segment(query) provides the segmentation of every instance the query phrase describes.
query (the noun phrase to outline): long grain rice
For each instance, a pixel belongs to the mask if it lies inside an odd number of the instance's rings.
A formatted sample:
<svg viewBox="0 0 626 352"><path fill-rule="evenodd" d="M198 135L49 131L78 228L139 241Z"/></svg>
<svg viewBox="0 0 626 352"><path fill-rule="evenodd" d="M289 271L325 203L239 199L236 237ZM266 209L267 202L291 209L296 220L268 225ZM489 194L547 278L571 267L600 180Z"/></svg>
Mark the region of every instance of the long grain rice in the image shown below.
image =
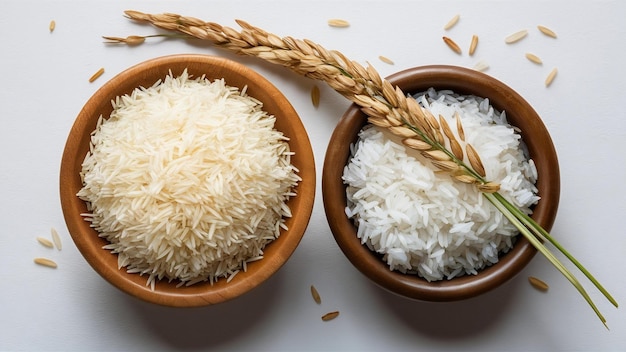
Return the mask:
<svg viewBox="0 0 626 352"><path fill-rule="evenodd" d="M204 281L214 282L219 278L233 279L246 263L262 259L264 247L278 237L285 226L284 219L292 215L286 201L295 194L293 189L300 179L291 161L288 139L274 128L275 117L267 114L259 101L232 87L227 86L223 78L212 82L202 77L193 80L186 72L175 78L170 75L150 88L138 88L129 95L118 97L113 101L114 109L110 117L101 119L92 135L90 150L83 163L81 175L84 185L77 195L87 202L89 212L82 215L99 234L109 242L104 248L118 254L118 265L129 272L148 276L147 282L153 289L157 279L179 280L186 285Z"/></svg>
<svg viewBox="0 0 626 352"><path fill-rule="evenodd" d="M49 248L53 248L54 246L54 245L51 241L46 238L42 237L36 237L37 241L44 246Z"/></svg>
<svg viewBox="0 0 626 352"><path fill-rule="evenodd" d="M478 270L497 262L500 254L511 249L518 233L515 227L471 185L455 181L447 174L439 173L418 153L403 146L398 138L382 128L369 125L360 132L358 141L352 148L352 155L343 173L348 203L345 214L357 224L357 237L373 251L380 254L391 270L420 275L430 282L459 276L476 274ZM455 115L459 114L462 121L465 141L473 146L482 159L487 179L499 181L501 194L526 213L531 214L531 206L537 202L535 182L537 175L534 164L525 154L525 148L518 133L506 120L506 114L495 110L487 99L458 95L450 91L436 91L432 89L416 97L419 103L428 109L436 116L442 115L450 126L456 126Z"/></svg>

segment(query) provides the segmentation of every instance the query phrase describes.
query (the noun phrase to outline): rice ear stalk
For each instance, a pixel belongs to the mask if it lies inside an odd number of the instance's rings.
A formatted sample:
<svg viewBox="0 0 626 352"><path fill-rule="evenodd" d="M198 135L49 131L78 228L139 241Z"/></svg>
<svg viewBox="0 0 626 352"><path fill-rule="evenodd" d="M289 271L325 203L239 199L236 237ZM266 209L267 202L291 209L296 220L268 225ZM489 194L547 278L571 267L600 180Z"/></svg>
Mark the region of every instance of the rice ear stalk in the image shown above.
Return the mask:
<svg viewBox="0 0 626 352"><path fill-rule="evenodd" d="M129 19L149 23L156 27L175 32L142 37L185 38L195 38L209 41L214 45L241 55L253 56L289 68L294 72L309 78L324 81L332 88L352 102L360 106L364 112L370 116L368 120L372 123L385 128L406 127L415 133L416 138L403 139L403 145L423 147L425 142L430 148L421 152L434 157L431 161L433 165L451 174L459 182L474 183L483 194L519 231L540 252L571 282L605 325L606 321L588 295L577 280L542 242L550 242L590 279L614 306L618 304L592 275L542 228L498 193L499 186L497 182L487 180L480 156L470 144L464 144L470 165L465 164L456 154L445 147L445 140L440 124L428 110L417 107L412 98L405 95L400 88L394 87L381 77L372 65L363 66L347 58L340 52L328 49L310 40L301 40L290 37L279 37L242 20L235 20L241 31L215 23L175 14L148 14L128 9L125 14ZM128 44L141 40L132 36L127 38L109 37L110 42ZM523 30L504 39L510 44L520 40L528 34ZM459 141L465 142L464 131L459 117L455 116ZM556 74L555 68L546 81L546 86L550 85Z"/></svg>

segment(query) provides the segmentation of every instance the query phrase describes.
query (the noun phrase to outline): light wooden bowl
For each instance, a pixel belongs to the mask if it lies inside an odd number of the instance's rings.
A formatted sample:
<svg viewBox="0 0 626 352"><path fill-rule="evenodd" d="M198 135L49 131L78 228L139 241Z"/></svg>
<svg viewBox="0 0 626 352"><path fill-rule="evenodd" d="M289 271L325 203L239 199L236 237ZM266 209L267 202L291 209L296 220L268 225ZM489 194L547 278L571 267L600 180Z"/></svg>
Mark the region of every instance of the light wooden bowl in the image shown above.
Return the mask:
<svg viewBox="0 0 626 352"><path fill-rule="evenodd" d="M153 59L131 67L108 81L89 99L80 112L68 136L61 163L60 176L60 195L63 212L68 229L75 244L88 263L106 280L121 290L142 300L166 306L187 307L211 305L232 299L257 287L277 271L289 258L300 242L310 219L314 199L316 176L313 153L308 136L298 115L290 103L280 91L262 76L241 64L222 58L203 55L174 55ZM288 204L294 216L286 220L287 230L265 248L263 259L249 264L246 272L240 272L228 284L224 278L213 284L201 283L187 287L176 287L178 280L169 283L165 280L158 282L154 291L146 286L147 277L136 274L128 274L124 268L118 269L117 256L102 248L107 242L99 236L80 215L87 211L86 204L75 195L83 187L80 176L81 164L89 148L90 134L95 128L99 115L108 116L112 110L111 100L118 96L124 95L141 86L148 87L166 76L171 71L174 76L180 75L185 68L194 77L205 75L209 79L224 78L227 85L241 88L248 86L247 93L263 103L265 111L276 117L275 128L290 138L289 145L295 153L291 162L299 169L302 180L296 188L297 196L290 199Z"/></svg>
<svg viewBox="0 0 626 352"><path fill-rule="evenodd" d="M345 187L341 178L350 154L349 146L358 139L358 133L367 121L365 114L354 104L345 113L331 136L324 162L322 180L323 199L327 218L335 239L342 251L356 268L378 285L394 293L413 299L428 301L453 301L473 297L494 289L515 276L529 263L536 253L536 249L524 238L520 237L512 249L506 254L501 256L498 263L480 271L478 275L460 277L431 283L417 276L391 271L385 262L361 243L356 234L356 227L343 211L347 205ZM500 110L504 110L510 123L520 128L522 137L528 146L531 157L535 162L538 172L537 185L541 199L534 208L533 218L546 229L550 230L556 217L560 191L560 175L556 152L549 133L534 109L514 90L490 76L473 70L452 66L425 66L405 70L388 77L389 82L398 86L406 93L417 93L432 87L439 89L450 89L457 93L474 95L489 98L491 105Z"/></svg>

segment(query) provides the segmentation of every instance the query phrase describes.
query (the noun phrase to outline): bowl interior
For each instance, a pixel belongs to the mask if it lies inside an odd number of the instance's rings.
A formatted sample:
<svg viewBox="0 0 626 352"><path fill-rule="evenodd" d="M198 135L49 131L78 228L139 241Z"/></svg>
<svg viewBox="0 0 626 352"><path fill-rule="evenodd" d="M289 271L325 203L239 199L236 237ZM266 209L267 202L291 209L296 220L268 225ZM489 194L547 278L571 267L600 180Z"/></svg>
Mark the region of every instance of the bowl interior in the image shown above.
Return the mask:
<svg viewBox="0 0 626 352"><path fill-rule="evenodd" d="M354 266L378 285L392 292L410 298L428 301L450 301L470 298L495 288L513 277L524 268L536 253L535 248L526 240L520 236L512 249L500 258L500 262L480 271L478 275L461 277L429 283L420 277L390 271L386 263L377 255L361 244L356 234L356 227L344 212L347 203L344 184L342 180L343 168L347 163L350 155L349 145L358 139L358 132L366 123L366 116L356 105L352 105L342 117L331 137L326 153L322 178L322 190L326 215L336 241L344 253ZM432 87L436 89L452 89L455 93L468 94L489 98L492 105L499 110L505 110L510 123L520 128L522 137L528 146L530 155L534 159L538 172L537 185L541 199L534 208L533 218L547 230L551 228L557 213L560 189L560 180L557 156L548 131L534 109L518 94L510 88L492 77L477 71L454 66L436 65L414 68L399 72L387 78L393 85L397 85L406 93L417 93Z"/></svg>
<svg viewBox="0 0 626 352"><path fill-rule="evenodd" d="M112 284L127 293L153 303L172 306L200 306L218 303L238 296L256 287L278 270L288 259L299 243L308 224L312 210L315 188L315 171L312 150L308 136L298 115L284 95L266 79L252 70L238 63L222 58L203 55L171 55L150 60L132 67L116 76L102 86L87 102L78 115L68 137L62 158L60 174L60 193L62 209L69 232L77 247L90 265L103 277ZM298 168L302 180L296 188L297 196L290 199L288 204L294 216L286 220L289 231L282 231L281 236L267 246L264 252L264 259L249 264L246 272L239 272L229 284L223 278L213 284L203 283L177 288L178 281L159 281L153 291L145 285L148 277L126 273L124 268L118 269L117 256L101 248L106 244L80 215L87 211L86 204L75 195L82 187L80 176L81 164L89 148L90 136L100 115L108 117L112 110L111 100L118 96L127 94L139 86L149 87L170 72L176 77L186 69L194 78L204 75L210 80L224 78L227 85L241 89L247 86L247 94L263 102L264 111L276 117L275 128L288 137L291 150L295 152L291 162Z"/></svg>

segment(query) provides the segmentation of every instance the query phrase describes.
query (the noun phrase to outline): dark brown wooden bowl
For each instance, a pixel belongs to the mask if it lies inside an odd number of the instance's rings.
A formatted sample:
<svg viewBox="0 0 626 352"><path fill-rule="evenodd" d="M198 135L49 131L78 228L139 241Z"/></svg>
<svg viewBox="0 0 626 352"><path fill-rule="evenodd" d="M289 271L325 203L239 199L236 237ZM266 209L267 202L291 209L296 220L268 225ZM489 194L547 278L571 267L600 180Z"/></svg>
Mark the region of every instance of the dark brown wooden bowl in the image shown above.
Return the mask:
<svg viewBox="0 0 626 352"><path fill-rule="evenodd" d="M60 194L62 209L68 229L75 244L88 263L106 280L124 292L146 301L162 305L181 307L203 306L219 303L239 296L253 289L269 278L287 261L298 245L308 225L313 205L316 181L314 157L308 136L298 115L286 97L264 77L241 64L222 58L203 55L174 55L153 59L136 65L119 74L103 85L87 102L78 115L68 137L62 158L60 173ZM90 134L95 128L99 115L108 116L112 110L111 100L118 96L124 95L141 86L150 87L158 80L166 77L170 70L174 76L180 75L185 68L195 78L205 74L208 79L224 78L227 85L242 88L247 85L247 94L263 102L265 112L276 117L275 128L290 138L289 145L294 154L291 162L298 168L301 180L296 189L297 195L289 200L288 204L294 216L285 221L289 231L283 231L279 237L265 248L263 260L248 264L246 272L240 272L228 284L224 278L213 284L201 283L186 287L175 287L179 282L162 280L157 283L154 292L146 285L147 277L129 273L123 268L118 268L117 256L102 248L107 242L99 236L79 214L87 212L86 204L75 195L83 187L80 176L81 164L89 148Z"/></svg>
<svg viewBox="0 0 626 352"><path fill-rule="evenodd" d="M322 179L322 193L327 218L335 240L345 255L358 270L378 285L392 292L412 299L428 301L452 301L470 298L494 289L517 275L536 254L536 250L527 240L520 236L512 249L501 257L498 263L482 270L476 275L459 277L448 280L430 282L415 275L405 274L390 270L386 263L376 254L363 245L357 237L355 224L346 216L344 209L347 205L345 187L342 180L343 169L350 155L349 145L358 139L358 132L366 123L366 115L354 104L345 113L332 134L325 156ZM417 93L432 87L436 89L450 89L457 93L474 95L487 98L495 108L506 111L507 121L521 129L521 134L537 167L538 177L537 185L541 199L534 208L533 219L549 231L556 217L560 192L560 176L557 155L550 136L541 119L531 106L514 90L492 77L474 70L453 66L434 65L408 69L392 75L387 79L394 85L398 85L405 93Z"/></svg>

